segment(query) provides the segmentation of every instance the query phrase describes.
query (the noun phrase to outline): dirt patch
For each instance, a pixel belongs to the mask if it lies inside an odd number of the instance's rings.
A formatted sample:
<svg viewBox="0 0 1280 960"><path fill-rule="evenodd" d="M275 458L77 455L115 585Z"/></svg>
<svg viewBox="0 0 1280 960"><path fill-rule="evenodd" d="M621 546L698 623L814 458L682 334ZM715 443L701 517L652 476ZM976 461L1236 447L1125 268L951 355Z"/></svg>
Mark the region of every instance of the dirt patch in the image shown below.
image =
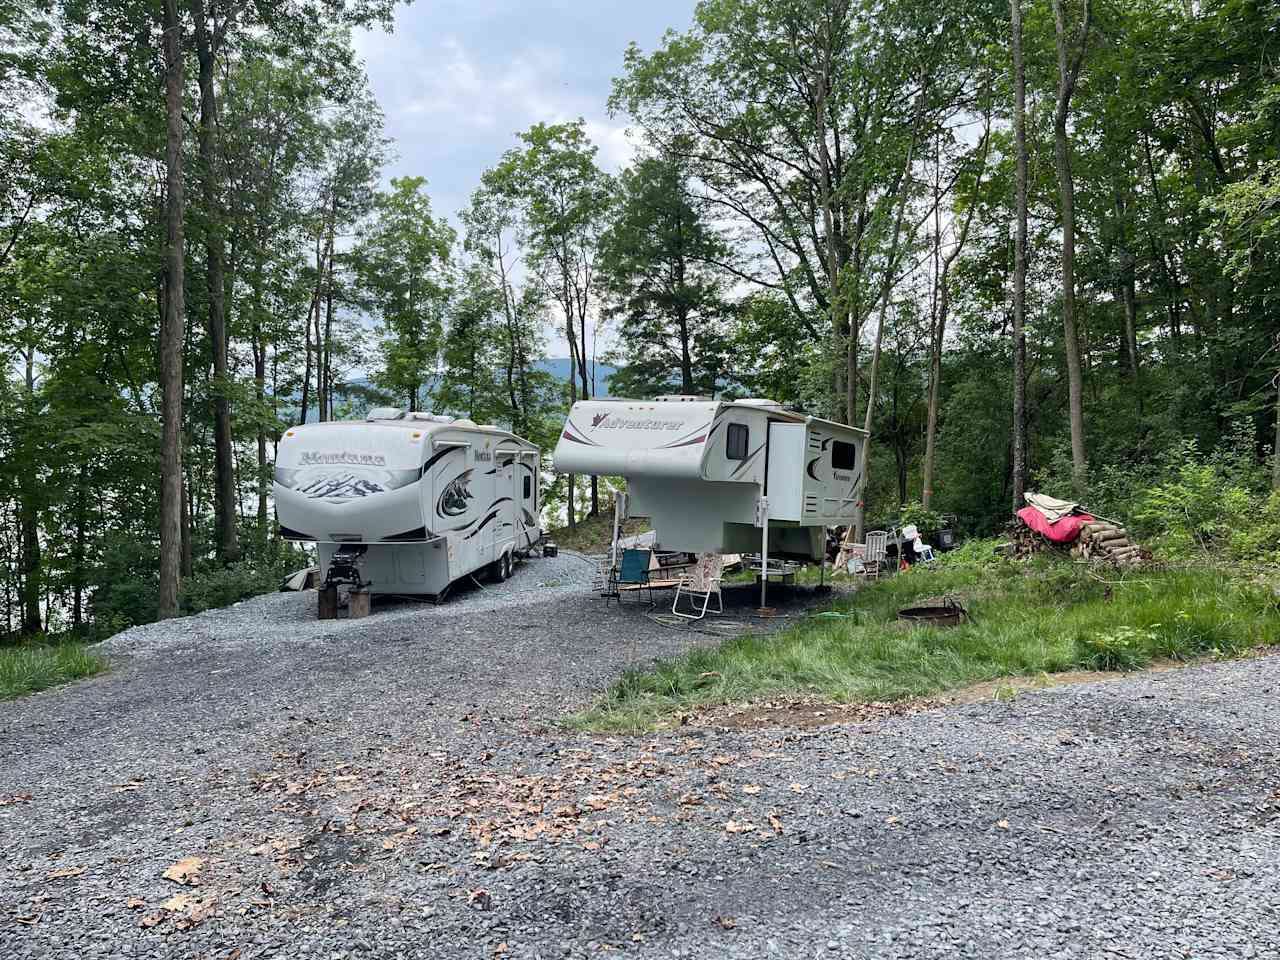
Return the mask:
<svg viewBox="0 0 1280 960"><path fill-rule="evenodd" d="M762 701L741 705L719 705L698 709L681 717L681 726L727 729L754 729L775 727L810 728L845 723L866 723L922 712L941 705L942 701L931 699L919 699L895 701L876 701L844 704L821 699L805 698Z"/></svg>
<svg viewBox="0 0 1280 960"><path fill-rule="evenodd" d="M845 704L818 698L783 699L703 707L681 715L678 723L683 727L727 729L756 729L780 727L805 729L838 724L875 722L893 717L905 716L949 706L971 704L995 700L1010 700L1021 694L1060 686L1120 680L1145 675L1168 672L1189 665L1184 662L1163 659L1142 670L1127 673L1099 671L1072 671L1034 676L1008 677L977 683L942 693L935 697Z"/></svg>

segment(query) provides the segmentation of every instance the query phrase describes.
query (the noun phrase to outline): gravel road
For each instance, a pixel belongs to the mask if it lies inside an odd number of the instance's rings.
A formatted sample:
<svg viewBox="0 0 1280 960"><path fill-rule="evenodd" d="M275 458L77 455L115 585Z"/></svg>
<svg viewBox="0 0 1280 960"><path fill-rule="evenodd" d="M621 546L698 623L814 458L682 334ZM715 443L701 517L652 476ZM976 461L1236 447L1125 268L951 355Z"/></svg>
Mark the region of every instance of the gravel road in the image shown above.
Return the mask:
<svg viewBox="0 0 1280 960"><path fill-rule="evenodd" d="M189 957L575 957L617 953L639 957L1280 957L1280 656L1218 664L834 726L735 730L694 727L643 738L599 738L565 732L551 721L588 701L625 667L716 639L652 620L643 606L609 607L583 593L573 557L531 562L508 584L440 606L382 605L368 621L315 622L313 594L263 597L220 612L131 631L108 642L114 669L89 681L0 705L0 958ZM744 589L727 615L744 629L762 629ZM799 591L780 612L795 615L812 599Z"/></svg>

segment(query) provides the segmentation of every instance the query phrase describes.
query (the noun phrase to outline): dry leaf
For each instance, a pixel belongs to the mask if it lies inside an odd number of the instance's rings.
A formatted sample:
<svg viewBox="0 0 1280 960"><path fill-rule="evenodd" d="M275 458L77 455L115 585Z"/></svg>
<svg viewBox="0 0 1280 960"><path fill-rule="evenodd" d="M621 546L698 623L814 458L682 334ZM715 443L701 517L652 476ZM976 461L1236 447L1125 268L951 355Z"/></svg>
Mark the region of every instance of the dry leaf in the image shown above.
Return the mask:
<svg viewBox="0 0 1280 960"><path fill-rule="evenodd" d="M162 911L142 917L138 925L143 928L150 928L154 927L160 923L165 919L165 915Z"/></svg>
<svg viewBox="0 0 1280 960"><path fill-rule="evenodd" d="M736 922L735 918L726 916L720 916L718 915L713 918L713 922L717 924L722 928L726 930L732 929L736 927Z"/></svg>
<svg viewBox="0 0 1280 960"><path fill-rule="evenodd" d="M598 851L601 847L601 843L597 841L588 841L583 844L584 849L591 851Z"/></svg>
<svg viewBox="0 0 1280 960"><path fill-rule="evenodd" d="M761 793L761 787L753 784L748 784L743 786L743 792L750 795L755 795Z"/></svg>
<svg viewBox="0 0 1280 960"><path fill-rule="evenodd" d="M900 823L900 819L896 816L890 816L885 819L885 823L889 825L897 825Z"/></svg>
<svg viewBox="0 0 1280 960"><path fill-rule="evenodd" d="M131 896L126 901L126 907L130 909L140 909L146 906L146 901L143 899L135 896Z"/></svg>
<svg viewBox="0 0 1280 960"><path fill-rule="evenodd" d="M28 916L15 916L14 918L15 922L27 925L35 925L39 920L39 915L32 915Z"/></svg>
<svg viewBox="0 0 1280 960"><path fill-rule="evenodd" d="M790 784L790 789L795 793L802 793L809 788L808 784L794 782Z"/></svg>
<svg viewBox="0 0 1280 960"><path fill-rule="evenodd" d="M997 828L1006 830L1009 829L1009 823L1006 819L1002 819L996 822Z"/></svg>
<svg viewBox="0 0 1280 960"><path fill-rule="evenodd" d="M29 802L33 799L33 795L28 793L24 794L15 793L5 797L0 797L0 806L5 806L20 803Z"/></svg>
<svg viewBox="0 0 1280 960"><path fill-rule="evenodd" d="M77 867L73 868L63 868L52 871L46 875L46 879L54 880L55 879L65 879L79 876L85 873L87 868L83 867Z"/></svg>
<svg viewBox="0 0 1280 960"><path fill-rule="evenodd" d="M776 815L771 813L768 818L770 825L777 834L781 835L783 832L783 825L781 821Z"/></svg>
<svg viewBox="0 0 1280 960"><path fill-rule="evenodd" d="M185 885L197 885L199 881L199 872L205 862L203 858L191 856L183 858L169 866L161 876L166 879Z"/></svg>
<svg viewBox="0 0 1280 960"><path fill-rule="evenodd" d="M382 845L382 849L390 851L395 849L395 846L391 839L388 838L383 840Z"/></svg>
<svg viewBox="0 0 1280 960"><path fill-rule="evenodd" d="M193 895L185 892L176 894L161 904L161 908L173 912L177 912L187 909L194 901Z"/></svg>
<svg viewBox="0 0 1280 960"><path fill-rule="evenodd" d="M729 833L741 833L750 832L756 830L756 826L748 821L736 821L731 819L726 824L724 830Z"/></svg>

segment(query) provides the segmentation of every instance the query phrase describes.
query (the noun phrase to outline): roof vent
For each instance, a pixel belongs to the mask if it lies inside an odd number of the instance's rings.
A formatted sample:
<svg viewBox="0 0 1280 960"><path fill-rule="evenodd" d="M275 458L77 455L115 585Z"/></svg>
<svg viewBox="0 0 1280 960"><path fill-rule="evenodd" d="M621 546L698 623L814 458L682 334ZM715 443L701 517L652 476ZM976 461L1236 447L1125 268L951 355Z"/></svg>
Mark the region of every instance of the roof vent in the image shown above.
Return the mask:
<svg viewBox="0 0 1280 960"><path fill-rule="evenodd" d="M456 418L450 415L437 414L426 412L417 411L407 414L407 418L417 421L425 421L439 423L453 423Z"/></svg>
<svg viewBox="0 0 1280 960"><path fill-rule="evenodd" d="M404 411L395 407L381 406L383 407L375 407L369 410L365 418L366 421L384 420L398 420L404 417Z"/></svg>

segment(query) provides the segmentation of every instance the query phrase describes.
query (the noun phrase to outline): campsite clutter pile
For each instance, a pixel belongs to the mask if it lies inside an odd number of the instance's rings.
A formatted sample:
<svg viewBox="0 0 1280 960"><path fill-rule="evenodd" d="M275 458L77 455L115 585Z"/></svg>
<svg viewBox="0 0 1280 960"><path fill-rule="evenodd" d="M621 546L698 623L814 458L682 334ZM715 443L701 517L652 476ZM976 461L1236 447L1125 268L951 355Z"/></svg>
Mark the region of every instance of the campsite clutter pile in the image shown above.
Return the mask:
<svg viewBox="0 0 1280 960"><path fill-rule="evenodd" d="M1079 504L1029 492L1025 496L1028 505L1017 512L1009 530L1011 541L1007 549L1014 557L1025 557L1039 552L1053 550L1067 553L1078 559L1121 566L1132 566L1142 562L1144 556L1139 546L1130 540L1126 529L1118 523L1089 514Z"/></svg>

